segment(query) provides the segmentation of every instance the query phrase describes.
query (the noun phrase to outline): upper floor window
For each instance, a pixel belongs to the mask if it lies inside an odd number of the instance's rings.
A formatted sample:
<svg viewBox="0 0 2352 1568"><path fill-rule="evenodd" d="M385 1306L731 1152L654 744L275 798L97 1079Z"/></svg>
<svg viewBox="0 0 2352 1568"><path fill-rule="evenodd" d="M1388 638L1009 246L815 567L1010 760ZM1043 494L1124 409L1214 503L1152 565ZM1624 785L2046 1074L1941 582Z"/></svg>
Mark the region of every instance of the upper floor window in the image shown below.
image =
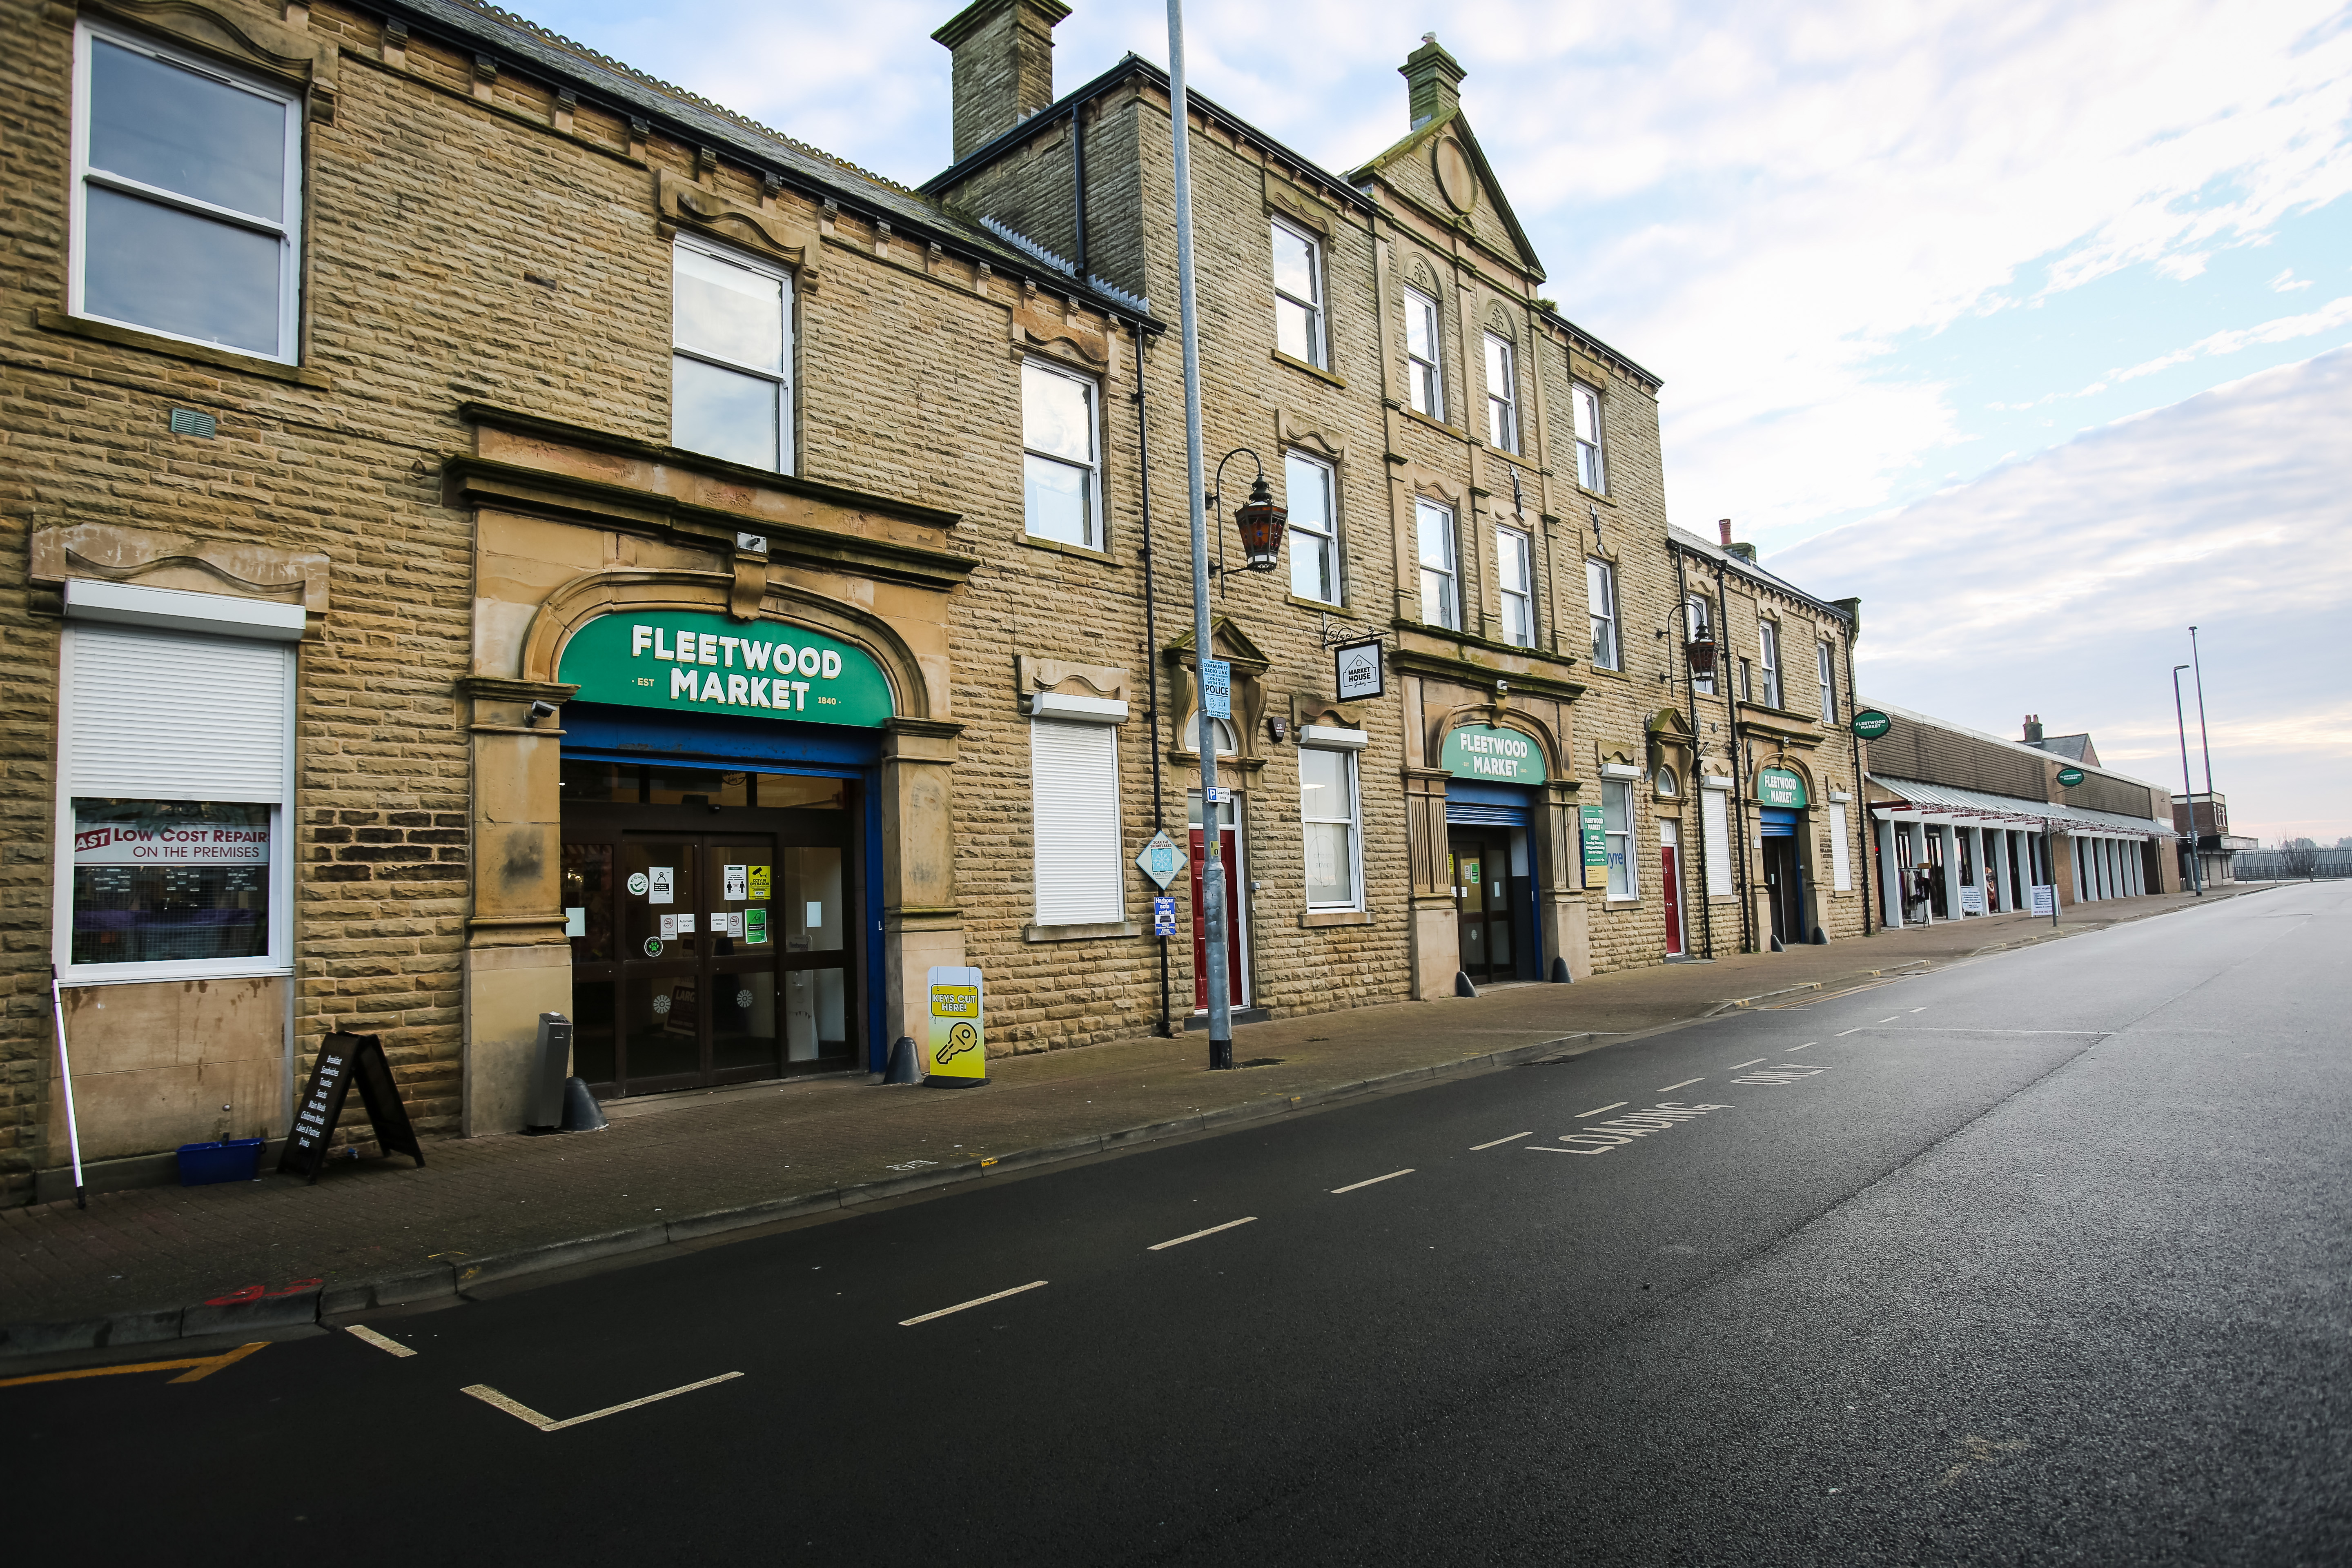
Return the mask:
<svg viewBox="0 0 2352 1568"><path fill-rule="evenodd" d="M1416 502L1416 521L1421 584L1422 619L1426 623L1456 631L1461 627L1456 564L1454 514L1451 508L1425 500Z"/></svg>
<svg viewBox="0 0 2352 1568"><path fill-rule="evenodd" d="M1274 277L1276 295L1277 347L1281 353L1321 369L1326 367L1324 309L1322 298L1320 246L1316 240L1280 221L1271 223Z"/></svg>
<svg viewBox="0 0 2352 1568"><path fill-rule="evenodd" d="M1404 290L1409 404L1413 411L1440 421L1444 418L1442 360L1442 336L1437 301L1418 290L1409 288Z"/></svg>
<svg viewBox="0 0 2352 1568"><path fill-rule="evenodd" d="M1515 353L1509 341L1491 331L1485 336L1489 434L1489 444L1502 450L1514 453L1519 452L1519 429L1516 404Z"/></svg>
<svg viewBox="0 0 2352 1568"><path fill-rule="evenodd" d="M1091 549L1103 548L1099 517L1099 469L1095 384L1091 380L1030 360L1023 369L1025 529L1031 536Z"/></svg>
<svg viewBox="0 0 2352 1568"><path fill-rule="evenodd" d="M1742 657L1738 661L1738 691L1740 701L1754 701L1753 665L1751 659Z"/></svg>
<svg viewBox="0 0 2352 1568"><path fill-rule="evenodd" d="M1714 644L1712 629L1712 610L1709 601L1702 595L1693 595L1685 602L1686 642ZM1712 664L1715 654L1711 650L1709 668L1703 671L1697 668L1696 657L1692 662L1691 685L1695 693L1711 694L1716 690Z"/></svg>
<svg viewBox="0 0 2352 1568"><path fill-rule="evenodd" d="M1517 647L1532 647L1536 643L1531 582L1531 536L1516 529L1497 528L1496 551L1504 641Z"/></svg>
<svg viewBox="0 0 2352 1568"><path fill-rule="evenodd" d="M1286 495L1287 503L1292 592L1298 596L1335 605L1341 601L1339 542L1336 525L1336 499L1333 469L1329 464L1294 451L1286 458Z"/></svg>
<svg viewBox="0 0 2352 1568"><path fill-rule="evenodd" d="M1604 561L1587 559L1588 593L1591 635L1591 656L1594 668L1614 670L1620 668L1617 605L1612 566Z"/></svg>
<svg viewBox="0 0 2352 1568"><path fill-rule="evenodd" d="M1780 664L1779 630L1773 621L1759 621L1759 665L1762 679L1763 702L1767 706L1777 709L1783 707Z"/></svg>
<svg viewBox="0 0 2352 1568"><path fill-rule="evenodd" d="M1834 681L1834 661L1832 645L1825 640L1817 645L1818 671L1821 691L1821 705L1820 715L1822 721L1832 723L1837 721L1838 711Z"/></svg>
<svg viewBox="0 0 2352 1568"><path fill-rule="evenodd" d="M299 223L301 210L300 114L294 94L237 78L220 67L84 26L76 30L77 75L68 309L71 312L291 364L299 359Z"/></svg>
<svg viewBox="0 0 2352 1568"><path fill-rule="evenodd" d="M1581 384L1572 384L1570 389L1578 479L1581 487L1597 493L1605 492L1598 393Z"/></svg>
<svg viewBox="0 0 2352 1568"><path fill-rule="evenodd" d="M1361 909L1360 879L1358 874L1360 853L1360 819L1357 784L1357 755L1353 750L1303 745L1299 750L1302 830L1308 908L1313 911Z"/></svg>
<svg viewBox="0 0 2352 1568"><path fill-rule="evenodd" d="M771 471L793 472L791 370L792 282L784 270L681 237L674 246L672 445Z"/></svg>

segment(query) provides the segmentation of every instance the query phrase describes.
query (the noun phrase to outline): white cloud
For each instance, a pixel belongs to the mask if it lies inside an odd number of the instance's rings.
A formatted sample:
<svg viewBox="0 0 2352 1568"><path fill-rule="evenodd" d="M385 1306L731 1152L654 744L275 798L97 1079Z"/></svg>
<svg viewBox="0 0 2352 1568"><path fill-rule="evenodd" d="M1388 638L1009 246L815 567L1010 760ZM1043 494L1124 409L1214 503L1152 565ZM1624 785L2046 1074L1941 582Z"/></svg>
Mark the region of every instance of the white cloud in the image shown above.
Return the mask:
<svg viewBox="0 0 2352 1568"><path fill-rule="evenodd" d="M2087 434L1948 493L1870 521L1838 529L1769 558L1769 565L1821 595L1862 595L1864 635L1858 647L1866 695L1998 733L2013 733L2020 714L2040 711L2058 731L2090 730L2110 764L2178 787L2169 668L2189 658L2187 626L2200 626L2216 780L2242 832L2352 833L2352 708L2327 649L2352 601L2352 539L2341 498L2352 488L2352 445L2339 438L2344 408L2352 405L2352 347L2270 371Z"/></svg>
<svg viewBox="0 0 2352 1568"><path fill-rule="evenodd" d="M2352 324L2352 295L2338 298L2315 311L2291 317L2278 318L2252 328L2218 331L2188 346L2135 366L2108 373L2110 381L2129 381L2202 356L2235 353L2252 345L2287 342Z"/></svg>
<svg viewBox="0 0 2352 1568"><path fill-rule="evenodd" d="M2295 278L2293 268L2289 268L2283 270L2270 281L2269 287L2275 292L2287 292L2313 287L2313 279Z"/></svg>

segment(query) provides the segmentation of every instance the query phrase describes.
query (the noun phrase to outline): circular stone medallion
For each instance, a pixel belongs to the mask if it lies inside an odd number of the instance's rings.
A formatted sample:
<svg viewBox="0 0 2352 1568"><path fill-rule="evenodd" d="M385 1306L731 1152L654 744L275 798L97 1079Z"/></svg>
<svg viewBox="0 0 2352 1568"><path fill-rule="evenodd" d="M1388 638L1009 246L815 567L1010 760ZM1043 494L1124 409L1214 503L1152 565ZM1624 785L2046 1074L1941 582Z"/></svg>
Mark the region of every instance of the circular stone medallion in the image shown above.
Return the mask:
<svg viewBox="0 0 2352 1568"><path fill-rule="evenodd" d="M1448 136L1439 139L1433 152L1434 173L1442 196L1457 212L1467 216L1476 205L1476 183L1468 157L1457 140Z"/></svg>

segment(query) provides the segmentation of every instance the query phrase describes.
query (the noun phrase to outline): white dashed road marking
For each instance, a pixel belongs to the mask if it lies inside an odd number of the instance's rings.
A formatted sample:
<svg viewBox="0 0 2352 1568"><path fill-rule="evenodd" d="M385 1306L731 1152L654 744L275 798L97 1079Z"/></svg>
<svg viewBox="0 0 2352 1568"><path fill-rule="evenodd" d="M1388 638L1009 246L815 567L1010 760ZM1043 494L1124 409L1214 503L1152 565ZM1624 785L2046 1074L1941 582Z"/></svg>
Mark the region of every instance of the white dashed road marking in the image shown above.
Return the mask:
<svg viewBox="0 0 2352 1568"><path fill-rule="evenodd" d="M1000 1291L900 1321L899 1326L913 1326L1043 1287L1048 1282L1041 1279L1024 1285Z"/></svg>
<svg viewBox="0 0 2352 1568"><path fill-rule="evenodd" d="M1241 1226L1255 1222L1256 1216L1247 1216L1151 1245L1146 1250L1156 1251L1162 1250Z"/></svg>
<svg viewBox="0 0 2352 1568"><path fill-rule="evenodd" d="M739 1370L573 1417L558 1420L546 1416L485 1384L468 1385L460 1391L518 1417L543 1432L555 1432L743 1376Z"/></svg>
<svg viewBox="0 0 2352 1568"><path fill-rule="evenodd" d="M1628 1103L1620 1101L1576 1114L1575 1119L1580 1120L1600 1114L1604 1111L1619 1109Z"/></svg>
<svg viewBox="0 0 2352 1568"><path fill-rule="evenodd" d="M1704 1077L1696 1077L1689 1079L1680 1081L1676 1084L1664 1087L1656 1092L1668 1092L1697 1083L1704 1080Z"/></svg>
<svg viewBox="0 0 2352 1568"><path fill-rule="evenodd" d="M1332 1195L1346 1194L1403 1175L1413 1173L1414 1168L1407 1168L1329 1191Z"/></svg>
<svg viewBox="0 0 2352 1568"><path fill-rule="evenodd" d="M1820 1042L1810 1042L1804 1045L1790 1048L1790 1054L1810 1048Z"/></svg>
<svg viewBox="0 0 2352 1568"><path fill-rule="evenodd" d="M348 1332L362 1341L396 1357L406 1358L417 1354L415 1351L383 1334L362 1325L348 1325Z"/></svg>
<svg viewBox="0 0 2352 1568"><path fill-rule="evenodd" d="M1737 1064L1726 1070L1738 1071L1769 1059L1769 1058L1759 1058L1740 1064Z"/></svg>
<svg viewBox="0 0 2352 1568"><path fill-rule="evenodd" d="M1517 1140L1533 1135L1531 1131L1518 1132L1484 1143L1471 1147L1470 1152L1478 1152L1490 1149Z"/></svg>
<svg viewBox="0 0 2352 1568"><path fill-rule="evenodd" d="M1860 1026L1853 1028L1840 1032L1836 1037L1843 1037L1855 1032L1859 1032Z"/></svg>

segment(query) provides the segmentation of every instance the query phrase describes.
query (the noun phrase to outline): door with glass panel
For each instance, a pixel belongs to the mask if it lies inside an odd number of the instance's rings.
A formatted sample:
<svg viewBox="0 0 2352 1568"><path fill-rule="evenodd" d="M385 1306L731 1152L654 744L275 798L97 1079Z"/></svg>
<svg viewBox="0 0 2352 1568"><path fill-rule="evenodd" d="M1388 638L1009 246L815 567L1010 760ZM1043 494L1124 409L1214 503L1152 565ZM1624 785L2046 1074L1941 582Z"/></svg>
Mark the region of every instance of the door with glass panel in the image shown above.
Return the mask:
<svg viewBox="0 0 2352 1568"><path fill-rule="evenodd" d="M1514 933L1510 844L1497 832L1492 836L1455 830L1449 837L1458 922L1461 970L1474 981L1497 981L1516 978L1517 962Z"/></svg>
<svg viewBox="0 0 2352 1568"><path fill-rule="evenodd" d="M839 779L565 761L562 858L566 914L573 948L574 1068L600 1096L624 1096L740 1082L851 1065L863 1000L848 940L856 928L851 788Z"/></svg>

